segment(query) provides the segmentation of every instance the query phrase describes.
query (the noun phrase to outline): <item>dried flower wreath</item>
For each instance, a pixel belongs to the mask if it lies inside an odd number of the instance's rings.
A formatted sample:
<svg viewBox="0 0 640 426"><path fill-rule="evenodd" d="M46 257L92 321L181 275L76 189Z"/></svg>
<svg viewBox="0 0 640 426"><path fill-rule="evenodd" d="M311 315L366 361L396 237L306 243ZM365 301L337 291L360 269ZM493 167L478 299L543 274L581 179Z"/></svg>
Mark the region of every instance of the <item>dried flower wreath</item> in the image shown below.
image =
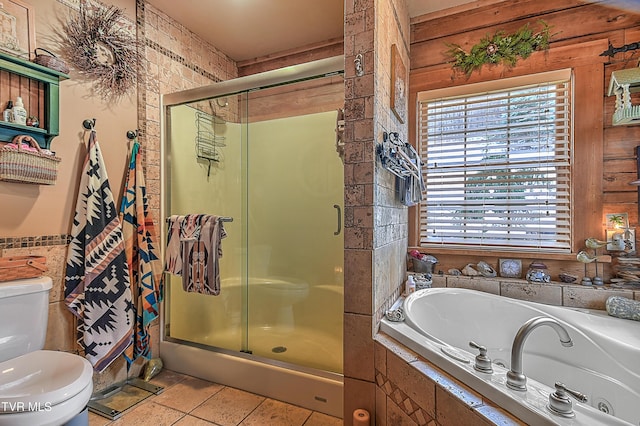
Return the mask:
<svg viewBox="0 0 640 426"><path fill-rule="evenodd" d="M68 39L62 49L67 59L81 74L85 74L96 79L94 89L103 99L118 98L125 94L136 83L137 73L136 67L138 41L117 22L123 17L123 11L115 6L104 7L98 4L90 12L82 1L78 16L69 18L62 28Z"/></svg>

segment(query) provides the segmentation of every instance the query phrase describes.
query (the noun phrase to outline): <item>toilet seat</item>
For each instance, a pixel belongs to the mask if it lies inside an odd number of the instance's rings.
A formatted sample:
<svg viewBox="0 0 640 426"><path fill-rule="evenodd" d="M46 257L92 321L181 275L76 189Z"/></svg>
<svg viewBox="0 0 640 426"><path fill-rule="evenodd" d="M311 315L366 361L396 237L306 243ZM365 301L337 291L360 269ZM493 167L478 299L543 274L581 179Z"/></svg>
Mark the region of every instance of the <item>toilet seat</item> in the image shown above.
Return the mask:
<svg viewBox="0 0 640 426"><path fill-rule="evenodd" d="M23 426L27 425L50 426L57 426L64 425L78 416L82 416L82 412L84 412L91 397L93 390L93 384L91 381L80 393L54 406L41 406L38 410L18 412L0 412L0 425L5 426Z"/></svg>
<svg viewBox="0 0 640 426"><path fill-rule="evenodd" d="M86 389L90 384L92 390L92 365L84 358L70 353L46 350L37 350L0 363L0 402L0 425L5 414L26 412L35 409L50 410L81 393L86 393Z"/></svg>

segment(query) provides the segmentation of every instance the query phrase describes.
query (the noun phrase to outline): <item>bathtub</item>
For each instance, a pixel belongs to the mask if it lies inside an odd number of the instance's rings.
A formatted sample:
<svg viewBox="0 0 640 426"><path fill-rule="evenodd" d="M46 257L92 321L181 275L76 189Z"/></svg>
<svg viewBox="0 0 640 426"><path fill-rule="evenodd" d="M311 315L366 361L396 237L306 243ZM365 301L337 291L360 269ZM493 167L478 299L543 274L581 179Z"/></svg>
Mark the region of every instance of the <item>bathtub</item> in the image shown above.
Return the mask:
<svg viewBox="0 0 640 426"><path fill-rule="evenodd" d="M403 307L406 318L404 322L392 322L385 318L381 323L381 331L403 344L506 410L529 424L568 425L640 425L640 322L612 318L602 311L568 308L523 301L467 289L449 288L433 288L418 291L406 298ZM506 388L506 374L510 367L511 347L517 331L528 319L540 316L551 317L564 325L573 341L573 347L563 347L552 327L537 327L525 340L522 369L527 378L527 391L517 391ZM581 403L572 398L575 418L566 418L553 414L547 409L548 395L554 391L554 382L560 382L587 395L589 401ZM468 345L471 340L487 348L487 356L492 359L493 374L477 372L473 367L477 352Z"/></svg>

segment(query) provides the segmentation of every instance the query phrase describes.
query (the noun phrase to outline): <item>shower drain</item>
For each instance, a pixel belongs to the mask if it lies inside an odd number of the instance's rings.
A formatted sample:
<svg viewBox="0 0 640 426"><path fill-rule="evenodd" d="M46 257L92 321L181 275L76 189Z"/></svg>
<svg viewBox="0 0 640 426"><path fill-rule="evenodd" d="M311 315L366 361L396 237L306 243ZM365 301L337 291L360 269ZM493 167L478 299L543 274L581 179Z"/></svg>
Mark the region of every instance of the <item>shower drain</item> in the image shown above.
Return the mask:
<svg viewBox="0 0 640 426"><path fill-rule="evenodd" d="M286 351L287 349L286 347L282 346L277 346L272 348L272 352L277 353L282 353Z"/></svg>

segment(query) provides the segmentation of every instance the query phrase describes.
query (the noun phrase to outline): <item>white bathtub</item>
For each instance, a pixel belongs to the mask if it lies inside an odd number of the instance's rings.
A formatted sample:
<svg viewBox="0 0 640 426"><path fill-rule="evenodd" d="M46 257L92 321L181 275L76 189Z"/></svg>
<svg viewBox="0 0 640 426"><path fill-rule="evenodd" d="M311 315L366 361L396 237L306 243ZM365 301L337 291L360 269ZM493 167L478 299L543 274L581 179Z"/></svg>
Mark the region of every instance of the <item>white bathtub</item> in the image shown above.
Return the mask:
<svg viewBox="0 0 640 426"><path fill-rule="evenodd" d="M404 301L405 322L393 322L383 319L381 330L529 424L584 425L640 425L640 322L612 318L602 311L566 308L522 301L467 289L433 288L416 292ZM527 391L515 391L506 387L506 373L509 369L512 342L519 328L529 319L538 316L552 317L564 325L573 341L573 347L563 347L555 331L550 327L537 327L525 340L522 369L527 378ZM568 419L553 414L546 408L549 393L553 392L555 381L588 395L588 402L580 403L572 399L575 417ZM493 361L494 374L480 373L473 368L476 351L468 346L471 340L488 348L487 354Z"/></svg>

